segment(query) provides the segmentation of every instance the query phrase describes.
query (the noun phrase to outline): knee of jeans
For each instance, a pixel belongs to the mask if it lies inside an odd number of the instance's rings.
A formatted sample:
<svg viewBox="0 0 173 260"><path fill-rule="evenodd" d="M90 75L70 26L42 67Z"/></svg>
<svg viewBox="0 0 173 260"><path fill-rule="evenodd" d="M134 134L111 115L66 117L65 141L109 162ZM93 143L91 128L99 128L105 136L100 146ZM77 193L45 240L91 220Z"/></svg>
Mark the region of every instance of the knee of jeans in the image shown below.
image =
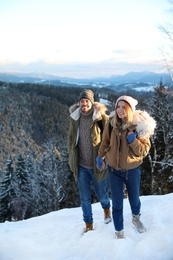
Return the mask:
<svg viewBox="0 0 173 260"><path fill-rule="evenodd" d="M115 213L116 215L119 214L117 215L122 214L123 210L123 208L112 208L112 212L114 216Z"/></svg>
<svg viewBox="0 0 173 260"><path fill-rule="evenodd" d="M87 198L82 198L81 196L80 201L81 199L81 204L90 205L91 203L91 199Z"/></svg>
<svg viewBox="0 0 173 260"><path fill-rule="evenodd" d="M103 209L109 209L111 206L109 202L107 201L100 201L101 204Z"/></svg>

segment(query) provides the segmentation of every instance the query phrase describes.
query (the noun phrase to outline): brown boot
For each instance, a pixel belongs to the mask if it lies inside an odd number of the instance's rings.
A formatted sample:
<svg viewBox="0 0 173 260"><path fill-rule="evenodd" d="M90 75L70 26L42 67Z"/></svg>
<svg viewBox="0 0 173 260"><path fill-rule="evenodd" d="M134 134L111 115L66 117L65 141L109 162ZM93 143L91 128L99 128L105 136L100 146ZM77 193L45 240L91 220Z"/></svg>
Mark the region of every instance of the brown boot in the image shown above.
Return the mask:
<svg viewBox="0 0 173 260"><path fill-rule="evenodd" d="M110 208L106 209L104 209L104 223L107 224L111 222L111 215Z"/></svg>
<svg viewBox="0 0 173 260"><path fill-rule="evenodd" d="M86 232L87 232L91 230L93 230L93 224L91 223L86 223L85 233Z"/></svg>

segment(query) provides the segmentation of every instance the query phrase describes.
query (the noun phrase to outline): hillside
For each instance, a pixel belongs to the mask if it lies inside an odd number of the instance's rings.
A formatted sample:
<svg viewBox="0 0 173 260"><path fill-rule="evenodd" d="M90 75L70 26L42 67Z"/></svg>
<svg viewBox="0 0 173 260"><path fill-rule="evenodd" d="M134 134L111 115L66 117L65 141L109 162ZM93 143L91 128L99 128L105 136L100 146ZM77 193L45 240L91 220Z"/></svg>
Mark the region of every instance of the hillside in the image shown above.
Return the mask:
<svg viewBox="0 0 173 260"><path fill-rule="evenodd" d="M37 84L25 83L16 83L0 82L0 117L1 121L0 134L0 170L2 170L3 166L10 157L16 158L19 153L27 157L31 156L36 159L40 157L44 149L44 145L51 140L55 143L55 146L59 149L66 146L69 123L69 107L78 101L79 94L81 90L81 87L69 87ZM98 101L99 93L97 89L94 89L95 95L95 100ZM107 89L106 96L114 94L115 97L115 92ZM106 92L103 88L101 92Z"/></svg>
<svg viewBox="0 0 173 260"><path fill-rule="evenodd" d="M34 158L38 158L43 150L43 145L51 139L55 140L57 147L61 145L62 141L66 140L67 136L68 124L69 124L68 119L69 112L68 111L68 106L77 98L74 92L68 90L65 95L62 88L37 85L25 84L3 83L1 81L0 90L0 116L1 122L0 133L1 131L0 140L0 164L1 170L3 165L10 156L15 157L20 153L25 156L29 156L31 153ZM80 91L76 88L77 93Z"/></svg>

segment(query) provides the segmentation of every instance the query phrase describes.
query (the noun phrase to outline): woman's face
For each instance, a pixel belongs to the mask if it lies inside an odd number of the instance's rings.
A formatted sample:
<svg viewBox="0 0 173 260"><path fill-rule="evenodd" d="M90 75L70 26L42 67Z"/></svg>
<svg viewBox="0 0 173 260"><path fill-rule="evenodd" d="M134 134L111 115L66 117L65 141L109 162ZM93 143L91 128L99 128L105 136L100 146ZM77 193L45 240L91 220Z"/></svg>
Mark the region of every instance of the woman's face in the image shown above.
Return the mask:
<svg viewBox="0 0 173 260"><path fill-rule="evenodd" d="M120 100L117 105L116 111L118 116L120 119L123 119L128 116L127 115L125 108L126 104L124 101Z"/></svg>
<svg viewBox="0 0 173 260"><path fill-rule="evenodd" d="M80 105L81 110L84 112L89 112L92 107L92 104L90 100L84 98L82 99L81 99L79 103Z"/></svg>

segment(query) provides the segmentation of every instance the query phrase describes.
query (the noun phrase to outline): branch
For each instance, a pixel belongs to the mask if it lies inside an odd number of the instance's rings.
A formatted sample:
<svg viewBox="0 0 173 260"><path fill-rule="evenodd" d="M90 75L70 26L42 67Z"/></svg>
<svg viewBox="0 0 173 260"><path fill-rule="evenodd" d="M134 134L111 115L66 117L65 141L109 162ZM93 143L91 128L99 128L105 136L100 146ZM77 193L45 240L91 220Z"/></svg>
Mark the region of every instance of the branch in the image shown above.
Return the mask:
<svg viewBox="0 0 173 260"><path fill-rule="evenodd" d="M162 54L164 58L164 61L166 65L168 72L172 81L173 81L173 74L171 73L171 69L170 65L169 65L167 60L164 54L163 50L162 49Z"/></svg>
<svg viewBox="0 0 173 260"><path fill-rule="evenodd" d="M167 163L154 161L151 161L151 162L156 164L167 165L173 167L173 163Z"/></svg>
<svg viewBox="0 0 173 260"><path fill-rule="evenodd" d="M173 42L172 33L165 28L166 27L160 26L159 25L159 30L163 33L167 35L167 36L171 41L172 42Z"/></svg>

